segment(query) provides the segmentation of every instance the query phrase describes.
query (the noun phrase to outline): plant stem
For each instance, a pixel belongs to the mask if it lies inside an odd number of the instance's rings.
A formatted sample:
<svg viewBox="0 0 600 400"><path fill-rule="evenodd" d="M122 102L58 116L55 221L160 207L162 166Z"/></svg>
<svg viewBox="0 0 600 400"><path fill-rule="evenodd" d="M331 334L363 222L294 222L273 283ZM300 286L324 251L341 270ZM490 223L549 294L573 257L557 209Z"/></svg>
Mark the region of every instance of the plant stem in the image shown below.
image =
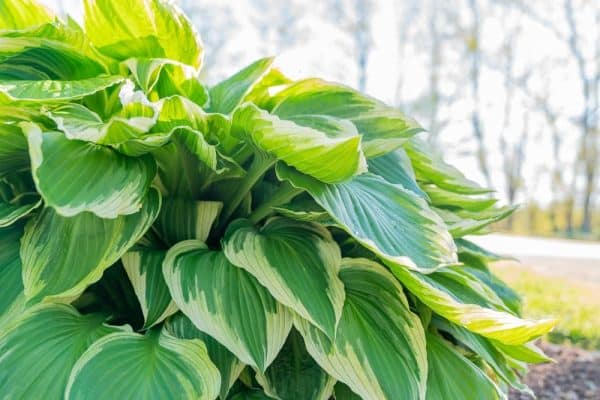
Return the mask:
<svg viewBox="0 0 600 400"><path fill-rule="evenodd" d="M264 202L252 212L249 218L251 222L255 224L262 219L267 216L272 212L272 207L274 207L288 203L295 197L304 191L303 189L295 188L288 181L283 182L271 198Z"/></svg>
<svg viewBox="0 0 600 400"><path fill-rule="evenodd" d="M221 226L227 223L227 222L231 216L239 206L245 197L262 176L273 166L276 160L268 155L260 152L256 152L249 169L240 184L238 189L231 200L226 203L220 218Z"/></svg>

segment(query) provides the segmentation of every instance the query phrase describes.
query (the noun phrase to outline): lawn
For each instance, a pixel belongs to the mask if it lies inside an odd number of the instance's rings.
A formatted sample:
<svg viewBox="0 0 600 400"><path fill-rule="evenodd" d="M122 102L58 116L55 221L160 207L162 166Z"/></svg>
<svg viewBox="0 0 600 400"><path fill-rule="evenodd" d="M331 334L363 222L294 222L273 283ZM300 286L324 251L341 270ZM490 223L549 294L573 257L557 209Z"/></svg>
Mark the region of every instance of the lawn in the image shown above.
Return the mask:
<svg viewBox="0 0 600 400"><path fill-rule="evenodd" d="M560 319L554 331L548 335L548 341L555 343L570 343L588 349L600 349L600 282L583 282L532 271L527 268L516 263L500 262L493 265L493 270L512 287L523 296L524 304L524 317L539 318L551 316Z"/></svg>

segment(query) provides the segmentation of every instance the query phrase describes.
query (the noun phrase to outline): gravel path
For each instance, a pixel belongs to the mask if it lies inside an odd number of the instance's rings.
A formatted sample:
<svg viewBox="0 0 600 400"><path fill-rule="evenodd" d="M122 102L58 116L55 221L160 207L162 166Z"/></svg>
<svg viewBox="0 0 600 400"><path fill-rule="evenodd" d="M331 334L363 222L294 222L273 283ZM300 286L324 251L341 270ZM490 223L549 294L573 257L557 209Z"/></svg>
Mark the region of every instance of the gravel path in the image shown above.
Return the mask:
<svg viewBox="0 0 600 400"><path fill-rule="evenodd" d="M525 380L539 400L600 400L600 352L589 352L573 347L548 344L543 344L542 347L547 354L556 360L556 363L539 365L530 367L530 371ZM509 397L510 400L531 400L531 397L516 392L512 392Z"/></svg>
<svg viewBox="0 0 600 400"><path fill-rule="evenodd" d="M566 277L584 282L595 282L600 283L600 242L531 237L501 234L491 234L482 236L470 236L468 239L485 248L500 254L510 255L516 258L526 267L536 272L558 276Z"/></svg>

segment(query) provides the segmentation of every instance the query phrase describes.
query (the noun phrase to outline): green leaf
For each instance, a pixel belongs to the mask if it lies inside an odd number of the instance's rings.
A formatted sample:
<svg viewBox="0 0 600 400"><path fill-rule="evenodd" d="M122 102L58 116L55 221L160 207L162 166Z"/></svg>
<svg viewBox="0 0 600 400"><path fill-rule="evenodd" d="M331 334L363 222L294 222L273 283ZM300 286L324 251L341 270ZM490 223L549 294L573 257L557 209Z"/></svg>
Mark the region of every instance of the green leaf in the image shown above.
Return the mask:
<svg viewBox="0 0 600 400"><path fill-rule="evenodd" d="M524 384L520 382L520 378L510 366L507 361L505 356L494 346L492 342L485 338L457 325L439 320L436 324L440 329L450 334L485 361L491 368L497 376L512 387L520 391L525 392L533 396L533 392Z"/></svg>
<svg viewBox="0 0 600 400"><path fill-rule="evenodd" d="M425 201L413 192L397 184L389 183L379 176L368 173L357 176L346 182L332 185L323 183L278 164L277 173L280 179L288 180L296 187L307 190L319 205L323 207L340 226L364 246L379 256L386 264L406 267L424 272L431 272L445 265L456 263L455 246L441 219L431 210Z"/></svg>
<svg viewBox="0 0 600 400"><path fill-rule="evenodd" d="M213 337L226 347L243 362L264 371L280 351L291 328L292 315L283 305L279 304L255 278L244 270L235 266L228 261L223 252L209 250L201 241L186 241L178 244L170 249L163 264L165 278L174 300L183 313L187 315L198 328Z"/></svg>
<svg viewBox="0 0 600 400"><path fill-rule="evenodd" d="M62 80L24 80L0 81L0 102L5 99L9 101L36 102L42 101L47 102L55 102L73 100L77 100L122 82L125 78L118 76L98 76L98 77L72 81Z"/></svg>
<svg viewBox="0 0 600 400"><path fill-rule="evenodd" d="M467 260L463 255L461 262L467 264L462 269L467 272L476 277L494 291L495 294L501 299L508 309L516 315L520 317L522 309L522 300L520 296L504 282L490 271L485 264L480 263L476 265L475 260Z"/></svg>
<svg viewBox="0 0 600 400"><path fill-rule="evenodd" d="M20 128L16 125L0 120L0 176L27 169L30 164L28 152L27 141Z"/></svg>
<svg viewBox="0 0 600 400"><path fill-rule="evenodd" d="M287 306L318 327L330 338L335 337L335 329L341 315L345 297L343 285L338 276L341 259L340 249L327 230L318 224L297 221L284 218L272 218L259 230L248 220L239 220L229 225L223 241L225 255L235 265L243 268L254 276L278 301Z"/></svg>
<svg viewBox="0 0 600 400"><path fill-rule="evenodd" d="M263 58L255 62L239 71L232 76L221 82L210 89L210 104L209 111L225 114L231 113L244 99L268 72L273 62L273 58Z"/></svg>
<svg viewBox="0 0 600 400"><path fill-rule="evenodd" d="M380 176L390 183L398 184L427 200L428 196L419 186L416 181L416 178L409 159L404 150L401 148L381 156L368 160L369 171Z"/></svg>
<svg viewBox="0 0 600 400"><path fill-rule="evenodd" d="M443 158L439 155L422 139L415 137L405 144L404 148L410 159L418 180L422 182L435 184L439 187L456 193L469 194L479 194L488 193L493 190L483 188L476 183L468 179L456 168L444 162Z"/></svg>
<svg viewBox="0 0 600 400"><path fill-rule="evenodd" d="M136 399L160 399L171 398L175 395L187 399L213 400L219 392L220 380L219 372L209 359L204 343L197 339L191 340L179 339L155 330L146 335L129 332L113 333L102 338L92 344L76 363L70 375L64 398L69 400L94 398L113 399L119 398Z"/></svg>
<svg viewBox="0 0 600 400"><path fill-rule="evenodd" d="M396 266L390 265L392 271L402 284L422 302L438 314L451 321L485 337L497 340L508 345L517 345L522 344L541 336L552 329L557 321L551 319L536 321L521 319L511 314L494 292L473 276L456 268L447 268L433 274L425 275Z"/></svg>
<svg viewBox="0 0 600 400"><path fill-rule="evenodd" d="M8 399L58 399L62 398L71 370L82 353L96 340L108 334L125 329L103 325L103 316L97 314L81 315L72 307L67 305L49 304L32 308L15 320L5 329L0 332L0 372L0 397Z"/></svg>
<svg viewBox="0 0 600 400"><path fill-rule="evenodd" d="M0 30L16 30L25 28L50 22L54 19L54 15L45 7L41 5L38 1L32 0L3 0L0 4Z"/></svg>
<svg viewBox="0 0 600 400"><path fill-rule="evenodd" d="M186 240L195 239L205 242L209 235L211 229L223 206L223 202L213 201L196 201L178 198L165 198L159 216L155 224L155 228L160 236L167 245L171 246L179 242Z"/></svg>
<svg viewBox="0 0 600 400"><path fill-rule="evenodd" d="M509 345L496 341L492 341L497 348L505 355L513 359L528 363L534 363L534 364L550 362L555 361L550 358L540 349L532 343L528 343L520 345Z"/></svg>
<svg viewBox="0 0 600 400"><path fill-rule="evenodd" d="M172 300L167 286L162 273L162 263L166 255L166 251L141 248L136 248L124 254L121 259L125 270L131 282L141 307L144 318L144 328L148 328L160 322L178 310Z"/></svg>
<svg viewBox="0 0 600 400"><path fill-rule="evenodd" d="M127 60L123 63L131 72L136 82L142 89L145 93L149 93L152 97L155 93L159 98L163 98L176 95L182 95L198 105L204 106L208 99L208 91L200 82L197 77L198 73L196 69L185 64L173 60L161 58L132 58Z"/></svg>
<svg viewBox="0 0 600 400"><path fill-rule="evenodd" d="M124 2L113 0L84 0L84 21L85 29L91 40L103 53L119 60L124 60L132 57L149 58L168 58L199 68L202 61L202 43L192 24L182 13L178 8L169 2L158 0L135 0Z"/></svg>
<svg viewBox="0 0 600 400"><path fill-rule="evenodd" d="M427 356L429 371L427 381L427 400L462 400L472 398L476 394L476 399L487 400L506 399L506 397L490 379L486 374L452 347L443 339L431 333L427 333Z"/></svg>
<svg viewBox="0 0 600 400"><path fill-rule="evenodd" d="M121 109L105 123L96 113L77 103L62 105L50 111L48 115L56 124L58 129L63 132L68 139L73 139L111 146L124 154L132 156L139 156L165 144L170 140L170 135L164 133L158 134L147 133L155 123L158 116L158 109L138 92L130 95L131 99L126 100ZM121 93L126 92L127 84L121 89Z"/></svg>
<svg viewBox="0 0 600 400"><path fill-rule="evenodd" d="M133 244L139 240L152 224L157 216L160 208L160 196L156 190L151 189L142 203L142 209L135 214L109 219L101 219L91 213L83 212L74 217L62 217L50 208L46 208L27 224L22 242L21 257L23 264L23 279L26 297L31 301L48 300L68 300L80 295L87 286L100 279L104 270L118 260Z"/></svg>
<svg viewBox="0 0 600 400"><path fill-rule="evenodd" d="M322 121L317 117L294 121L280 118L261 109L250 103L246 103L237 108L233 116L232 129L232 134L250 141L260 149L268 153L303 172L325 182L331 183L345 180L366 170L366 163L361 150L361 138L352 124L339 120Z"/></svg>
<svg viewBox="0 0 600 400"><path fill-rule="evenodd" d="M33 175L37 188L47 205L53 207L59 214L69 217L88 211L102 218L115 218L121 215L133 214L138 211L156 173L156 165L150 156L135 158L127 157L109 148L98 146L87 142L67 139L61 132L42 132L36 125L24 123L28 141Z"/></svg>
<svg viewBox="0 0 600 400"><path fill-rule="evenodd" d="M241 361L236 358L233 354L212 337L196 328L189 318L182 313L178 313L167 319L165 326L168 332L176 337L186 339L200 339L205 343L209 357L218 369L221 376L221 381L220 398L225 400L230 389L239 376L245 366Z"/></svg>
<svg viewBox="0 0 600 400"><path fill-rule="evenodd" d="M400 147L409 138L423 130L416 122L398 110L388 106L381 102L343 85L328 82L318 79L307 79L292 84L277 94L271 102L274 106L272 112L283 119L289 119L293 117L322 115L351 121L356 127L363 139L362 148L367 158L376 157L392 151Z"/></svg>
<svg viewBox="0 0 600 400"><path fill-rule="evenodd" d="M6 228L0 228L0 286L2 290L0 293L0 331L4 324L22 311L24 304L23 286L21 276L22 273L21 262L19 255L20 243L19 241L23 233L23 227L19 223Z"/></svg>
<svg viewBox="0 0 600 400"><path fill-rule="evenodd" d="M258 389L245 388L245 389L237 393L227 400L272 400L273 398L267 395L262 391Z"/></svg>
<svg viewBox="0 0 600 400"><path fill-rule="evenodd" d="M340 275L346 289L346 300L334 341L329 340L326 335L305 321L298 318L295 323L304 338L307 350L322 368L335 378L343 382L364 399L423 399L425 392L427 368L424 331L419 318L410 311L402 288L390 273L377 263L364 259L344 259Z"/></svg>
<svg viewBox="0 0 600 400"><path fill-rule="evenodd" d="M362 398L352 391L348 386L341 382L337 382L334 388L335 398L337 400L362 400Z"/></svg>
<svg viewBox="0 0 600 400"><path fill-rule="evenodd" d="M476 257L485 261L496 261L504 259L509 259L510 257L499 255L481 247L470 241L463 238L455 240L458 250L459 256L468 254L472 257Z"/></svg>
<svg viewBox="0 0 600 400"><path fill-rule="evenodd" d="M482 234L488 226L505 218L512 214L519 206L504 206L506 207L494 208L477 212L469 212L465 210L450 211L438 208L435 208L436 213L443 219L453 237L460 238L472 234Z"/></svg>
<svg viewBox="0 0 600 400"><path fill-rule="evenodd" d="M328 400L333 393L333 388L336 381L318 366L306 350L301 335L293 329L280 353L264 374L257 373L256 378L267 394L275 399L316 400Z"/></svg>
<svg viewBox="0 0 600 400"><path fill-rule="evenodd" d="M41 199L35 195L21 197L21 199L17 198L10 202L5 202L0 199L0 228L11 225L20 219L25 217L42 204Z"/></svg>
<svg viewBox="0 0 600 400"><path fill-rule="evenodd" d="M97 313L109 316L106 322L112 325L129 325L136 331L143 329L144 319L140 304L137 298L133 287L121 262L119 261L104 271L101 279L90 286L75 300L71 304L84 314L93 313Z"/></svg>
<svg viewBox="0 0 600 400"><path fill-rule="evenodd" d="M15 31L0 31L0 79L4 80L57 81L75 81L90 78L94 78L109 72L110 61L98 53L80 27L70 19L67 26L58 19L51 22Z"/></svg>
<svg viewBox="0 0 600 400"><path fill-rule="evenodd" d="M468 195L457 193L443 189L431 184L425 184L423 188L431 201L431 204L437 207L453 209L458 208L477 212L488 209L498 202L498 200L493 198Z"/></svg>

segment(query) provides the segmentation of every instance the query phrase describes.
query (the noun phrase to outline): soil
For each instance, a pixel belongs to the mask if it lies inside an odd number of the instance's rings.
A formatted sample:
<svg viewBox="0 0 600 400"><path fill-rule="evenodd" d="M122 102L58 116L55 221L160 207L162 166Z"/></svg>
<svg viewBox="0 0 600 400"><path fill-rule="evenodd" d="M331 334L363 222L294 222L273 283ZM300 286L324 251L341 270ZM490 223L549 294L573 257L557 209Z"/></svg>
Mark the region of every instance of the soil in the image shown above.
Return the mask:
<svg viewBox="0 0 600 400"><path fill-rule="evenodd" d="M557 362L553 363L531 366L525 381L536 395L538 400L600 400L600 352L592 352L565 345L554 345L545 343L541 346L546 353ZM512 391L509 396L509 400L532 400L530 396Z"/></svg>

